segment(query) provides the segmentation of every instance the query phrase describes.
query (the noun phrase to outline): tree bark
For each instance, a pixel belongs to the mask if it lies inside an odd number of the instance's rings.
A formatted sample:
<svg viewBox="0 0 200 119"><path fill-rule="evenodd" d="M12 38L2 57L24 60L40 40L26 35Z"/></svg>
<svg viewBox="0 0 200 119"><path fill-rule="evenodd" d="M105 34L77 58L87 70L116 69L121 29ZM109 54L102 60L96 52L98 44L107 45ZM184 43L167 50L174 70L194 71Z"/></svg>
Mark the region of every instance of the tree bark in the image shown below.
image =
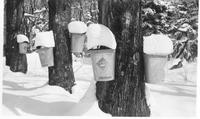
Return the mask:
<svg viewBox="0 0 200 119"><path fill-rule="evenodd" d="M55 43L54 54L54 65L53 67L49 67L49 85L55 85L63 87L63 88L71 93L72 93L72 88L75 82L73 70L72 65L71 46L71 45L68 28L68 23L70 22L71 18L71 5L70 0L49 0L49 26L50 30L53 30L54 34Z"/></svg>
<svg viewBox="0 0 200 119"><path fill-rule="evenodd" d="M115 80L107 82L96 82L96 95L100 109L106 113L110 113L113 116L150 116L150 110L146 102L145 95L145 87L144 72L143 49L143 43L141 31L141 0L99 0L99 22L109 27L114 34L117 42L115 65Z"/></svg>
<svg viewBox="0 0 200 119"><path fill-rule="evenodd" d="M6 60L6 65L9 66L10 66L10 70L14 72L21 72L26 73L27 71L27 62L26 55L24 54L19 54L19 44L17 43L16 36L17 34L22 33L23 35L23 2L25 1L21 0L7 0L6 5L6 46L5 50Z"/></svg>
<svg viewBox="0 0 200 119"><path fill-rule="evenodd" d="M36 29L40 30L41 32L49 30L48 26L48 19L49 21L48 13L49 15L48 6L48 0L24 0L24 13L26 13L34 15L35 17L39 16L38 13L33 13L37 10L40 10L44 8L46 8L46 11L44 12L40 12L40 15L42 15L42 19L41 17L36 19L32 19L30 20L31 17L26 16L24 19L24 27L26 36L29 38L30 42L32 42L32 40L35 36L36 34L32 31L34 31L33 28ZM37 28L39 27L37 26L43 26L41 27ZM32 50L31 48L30 51ZM41 22L42 20L42 24ZM45 25L46 23L47 25Z"/></svg>

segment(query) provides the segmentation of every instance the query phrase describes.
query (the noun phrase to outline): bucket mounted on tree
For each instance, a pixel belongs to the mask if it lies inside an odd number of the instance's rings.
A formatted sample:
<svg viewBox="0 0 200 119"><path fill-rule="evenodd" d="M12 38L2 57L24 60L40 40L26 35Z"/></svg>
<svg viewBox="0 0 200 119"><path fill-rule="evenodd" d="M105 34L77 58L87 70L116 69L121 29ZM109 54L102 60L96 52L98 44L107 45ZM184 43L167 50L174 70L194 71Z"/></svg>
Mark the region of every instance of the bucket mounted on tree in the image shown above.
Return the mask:
<svg viewBox="0 0 200 119"><path fill-rule="evenodd" d="M93 68L94 78L96 81L109 81L114 80L115 70L115 56L116 42L115 38L113 34L108 27L105 26L100 24L91 24L88 28L86 35L87 37L87 48L91 54L92 64ZM104 47L104 49L98 48L100 46ZM106 50L105 48L106 46Z"/></svg>
<svg viewBox="0 0 200 119"><path fill-rule="evenodd" d="M168 36L160 34L152 34L151 36L145 37L144 38L144 53L145 71L145 78L148 83L162 83L164 80L165 76L164 67L167 61L167 56L171 53L173 52L173 44L171 40Z"/></svg>
<svg viewBox="0 0 200 119"><path fill-rule="evenodd" d="M41 63L41 64L43 67L47 67L54 66L54 60L53 51L53 47L55 47L55 43L53 33L53 31L45 31L47 32L42 32L36 33L36 37L34 38L35 40L35 46L38 50L37 51L39 54L40 59Z"/></svg>
<svg viewBox="0 0 200 119"><path fill-rule="evenodd" d="M86 37L85 34L87 30L87 27L85 23L80 21L73 21L69 23L68 26L69 31L72 35L71 44L71 49L72 53L79 53L83 52L85 40Z"/></svg>
<svg viewBox="0 0 200 119"><path fill-rule="evenodd" d="M18 34L17 37L17 41L19 45L19 53L22 54L26 54L28 51L29 44L29 40L28 37L22 34Z"/></svg>

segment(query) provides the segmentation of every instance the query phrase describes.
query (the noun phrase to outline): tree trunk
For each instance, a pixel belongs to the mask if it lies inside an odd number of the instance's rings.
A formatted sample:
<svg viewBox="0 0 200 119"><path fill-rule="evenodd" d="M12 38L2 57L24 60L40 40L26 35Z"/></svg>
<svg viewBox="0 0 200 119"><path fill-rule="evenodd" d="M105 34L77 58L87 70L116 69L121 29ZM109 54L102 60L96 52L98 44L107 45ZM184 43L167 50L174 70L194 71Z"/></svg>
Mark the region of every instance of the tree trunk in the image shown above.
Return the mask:
<svg viewBox="0 0 200 119"><path fill-rule="evenodd" d="M99 0L99 12L100 10L99 18L99 22L109 27L114 34L117 42L116 57L115 62L115 80L107 82L96 82L96 95L100 109L106 113L110 113L113 116L150 116L150 110L146 103L145 94L144 66L143 55L143 43L141 31L141 0Z"/></svg>
<svg viewBox="0 0 200 119"><path fill-rule="evenodd" d="M6 59L6 65L10 66L10 70L14 72L21 72L26 73L27 71L27 62L26 55L22 54L19 54L19 44L17 43L16 36L18 33L22 33L23 35L23 2L25 1L21 0L7 0L6 5L6 42L6 53L5 51Z"/></svg>
<svg viewBox="0 0 200 119"><path fill-rule="evenodd" d="M71 46L71 45L68 28L68 23L70 22L71 18L71 5L70 0L49 0L49 26L50 30L53 30L54 34L55 41L54 56L54 65L53 67L49 67L49 85L55 85L63 87L63 88L71 93L72 93L72 86L73 86L75 82L73 70L72 65Z"/></svg>
<svg viewBox="0 0 200 119"><path fill-rule="evenodd" d="M37 14L40 14L42 17L35 19L30 20L31 17L26 16L24 19L24 23L25 31L26 36L29 38L30 42L32 42L32 40L35 36L36 34L34 33L34 29L36 29L40 30L40 32L46 31L49 30L48 25L48 19L49 21L48 13L49 15L48 6L48 0L24 0L24 13L26 13L34 15L36 17L40 16ZM33 13L35 12L35 11L43 9L43 8L47 8L46 9L45 13L44 11L39 13ZM29 49L30 51L33 49Z"/></svg>

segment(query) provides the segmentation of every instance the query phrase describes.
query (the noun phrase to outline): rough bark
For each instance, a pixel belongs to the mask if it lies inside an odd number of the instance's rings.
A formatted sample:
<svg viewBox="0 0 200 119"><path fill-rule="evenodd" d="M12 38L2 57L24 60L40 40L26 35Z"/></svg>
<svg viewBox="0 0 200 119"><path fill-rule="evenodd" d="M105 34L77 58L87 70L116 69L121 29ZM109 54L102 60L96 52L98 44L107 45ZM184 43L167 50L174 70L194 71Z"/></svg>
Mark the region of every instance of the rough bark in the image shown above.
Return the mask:
<svg viewBox="0 0 200 119"><path fill-rule="evenodd" d="M21 72L26 73L27 71L27 62L26 55L22 54L19 54L19 47L16 39L16 35L19 33L22 33L23 35L23 2L25 1L21 0L7 0L6 5L6 46L5 50L6 60L6 65L10 66L10 70L14 72Z"/></svg>
<svg viewBox="0 0 200 119"><path fill-rule="evenodd" d="M99 12L100 10L99 18L99 22L109 27L114 34L117 42L115 70L115 80L107 82L96 82L96 95L100 109L106 113L110 113L113 116L150 116L150 110L146 103L145 94L144 72L143 49L143 43L141 31L141 0L99 0Z"/></svg>
<svg viewBox="0 0 200 119"><path fill-rule="evenodd" d="M72 61L70 41L69 33L68 28L67 26L71 19L71 5L70 0L49 0L49 26L50 30L53 30L54 34L55 43L54 54L54 65L53 67L49 67L49 85L55 85L63 87L63 88L71 93L72 93L72 85L73 87L75 81L74 76L72 65Z"/></svg>

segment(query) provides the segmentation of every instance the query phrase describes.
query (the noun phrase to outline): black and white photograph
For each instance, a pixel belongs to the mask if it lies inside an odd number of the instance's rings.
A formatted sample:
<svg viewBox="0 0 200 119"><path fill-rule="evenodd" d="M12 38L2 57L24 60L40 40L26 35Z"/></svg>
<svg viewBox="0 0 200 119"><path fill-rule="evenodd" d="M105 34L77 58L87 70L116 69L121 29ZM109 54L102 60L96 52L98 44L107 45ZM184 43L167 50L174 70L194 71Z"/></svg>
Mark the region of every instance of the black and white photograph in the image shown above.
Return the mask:
<svg viewBox="0 0 200 119"><path fill-rule="evenodd" d="M199 63L198 65L198 34L199 0L2 0L1 3L2 34L1 41L2 80L1 92L2 96L1 115L6 117L13 116L19 117L26 116L34 116L32 117L45 116L90 117L106 118L119 117L167 117L171 118L175 117L196 118L200 110L198 110L199 82L197 80Z"/></svg>

